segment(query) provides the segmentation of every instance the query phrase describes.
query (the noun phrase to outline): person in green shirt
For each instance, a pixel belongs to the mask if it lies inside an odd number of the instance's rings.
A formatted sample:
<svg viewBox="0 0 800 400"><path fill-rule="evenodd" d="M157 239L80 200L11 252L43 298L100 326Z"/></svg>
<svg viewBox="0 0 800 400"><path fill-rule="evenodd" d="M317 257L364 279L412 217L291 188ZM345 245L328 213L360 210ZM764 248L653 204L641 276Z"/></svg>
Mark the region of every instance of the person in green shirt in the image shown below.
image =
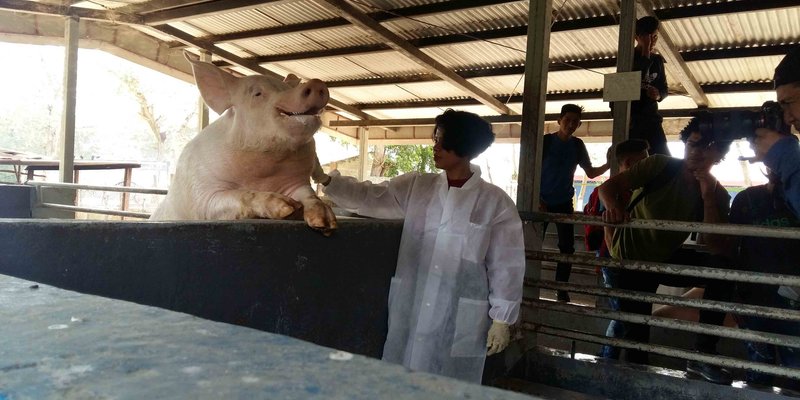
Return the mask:
<svg viewBox="0 0 800 400"><path fill-rule="evenodd" d="M694 118L681 133L681 140L686 144L683 160L657 154L641 161L628 170L611 178L599 187L599 196L606 208L602 219L609 223L622 223L631 218L716 223L726 222L729 209L730 196L710 172L711 168L722 160L730 146L730 141L716 141L712 132L699 129L701 124L710 120L712 114L704 113ZM717 235L701 235L699 241L707 244L710 255L680 248L690 233L648 229L616 228L609 251L615 260L635 260L679 264L706 265L719 259L711 255L724 254L724 238ZM654 293L659 284L678 287L706 286L706 297L718 300L725 299L730 289L725 282L698 278L625 270L619 270L619 288ZM715 383L730 384L730 374L723 369L703 363L688 361L687 370ZM624 338L649 343L649 329L648 325L628 324ZM651 304L630 300L620 299L620 311L651 315ZM718 336L698 335L695 345L698 351L715 354ZM701 310L700 322L722 326L725 314ZM628 349L625 356L628 361L647 363L647 353ZM636 202L632 209L620 199L630 190L634 190L631 203ZM648 186L644 196L640 197L644 186Z"/></svg>

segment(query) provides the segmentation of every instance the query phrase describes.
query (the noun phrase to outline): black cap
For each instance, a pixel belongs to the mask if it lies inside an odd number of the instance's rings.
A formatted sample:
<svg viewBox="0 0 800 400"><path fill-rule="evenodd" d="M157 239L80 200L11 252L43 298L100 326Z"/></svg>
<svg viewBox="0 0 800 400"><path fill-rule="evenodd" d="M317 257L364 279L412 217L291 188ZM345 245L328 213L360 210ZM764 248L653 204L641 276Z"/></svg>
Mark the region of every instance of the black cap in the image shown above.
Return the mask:
<svg viewBox="0 0 800 400"><path fill-rule="evenodd" d="M800 45L791 50L781 61L775 69L774 78L774 87L776 88L783 85L798 82L800 82Z"/></svg>

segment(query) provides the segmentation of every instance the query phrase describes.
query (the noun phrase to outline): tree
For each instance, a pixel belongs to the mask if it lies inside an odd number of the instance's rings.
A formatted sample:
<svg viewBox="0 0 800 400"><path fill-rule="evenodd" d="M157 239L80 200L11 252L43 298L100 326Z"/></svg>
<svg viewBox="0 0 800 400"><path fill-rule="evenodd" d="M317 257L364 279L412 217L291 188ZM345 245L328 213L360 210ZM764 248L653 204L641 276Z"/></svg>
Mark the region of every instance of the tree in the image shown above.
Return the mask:
<svg viewBox="0 0 800 400"><path fill-rule="evenodd" d="M385 147L385 155L383 163L382 176L393 177L409 172L419 172L423 173L436 171L433 155L433 150L431 146L425 145L390 145Z"/></svg>

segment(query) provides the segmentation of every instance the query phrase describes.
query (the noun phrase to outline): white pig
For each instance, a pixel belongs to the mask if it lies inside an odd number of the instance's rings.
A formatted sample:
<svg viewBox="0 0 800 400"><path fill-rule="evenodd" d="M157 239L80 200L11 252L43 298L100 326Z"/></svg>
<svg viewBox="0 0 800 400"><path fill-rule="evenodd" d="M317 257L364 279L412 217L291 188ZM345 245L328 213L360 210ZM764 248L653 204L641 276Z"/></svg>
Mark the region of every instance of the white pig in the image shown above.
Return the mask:
<svg viewBox="0 0 800 400"><path fill-rule="evenodd" d="M311 187L309 179L315 160L315 148L313 136L321 124L320 115L329 99L328 87L321 81L316 79L300 84L300 79L290 74L283 83L260 75L239 78L221 70L212 64L193 60L186 55L192 66L196 82L202 97L209 107L222 116L203 130L185 146L179 158L175 174L166 198L152 215L150 220L227 220L257 218L284 219L302 211L303 218L310 227L329 235L337 226L333 211L317 197Z"/></svg>

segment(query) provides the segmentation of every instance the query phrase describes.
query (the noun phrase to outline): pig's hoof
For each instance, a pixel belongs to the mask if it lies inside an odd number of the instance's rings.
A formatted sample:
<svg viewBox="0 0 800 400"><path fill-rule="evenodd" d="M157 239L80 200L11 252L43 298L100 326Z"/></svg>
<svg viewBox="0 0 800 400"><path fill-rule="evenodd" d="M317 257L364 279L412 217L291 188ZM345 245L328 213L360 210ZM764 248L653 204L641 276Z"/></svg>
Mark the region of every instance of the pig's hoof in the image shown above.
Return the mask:
<svg viewBox="0 0 800 400"><path fill-rule="evenodd" d="M256 193L256 197L253 201L252 205L256 216L272 219L284 219L293 214L294 212L302 207L301 203L287 196L276 193Z"/></svg>
<svg viewBox="0 0 800 400"><path fill-rule="evenodd" d="M331 235L337 228L337 223L336 218L331 208L319 200L310 206L305 208L304 213L304 219L311 228L321 232L326 237Z"/></svg>

